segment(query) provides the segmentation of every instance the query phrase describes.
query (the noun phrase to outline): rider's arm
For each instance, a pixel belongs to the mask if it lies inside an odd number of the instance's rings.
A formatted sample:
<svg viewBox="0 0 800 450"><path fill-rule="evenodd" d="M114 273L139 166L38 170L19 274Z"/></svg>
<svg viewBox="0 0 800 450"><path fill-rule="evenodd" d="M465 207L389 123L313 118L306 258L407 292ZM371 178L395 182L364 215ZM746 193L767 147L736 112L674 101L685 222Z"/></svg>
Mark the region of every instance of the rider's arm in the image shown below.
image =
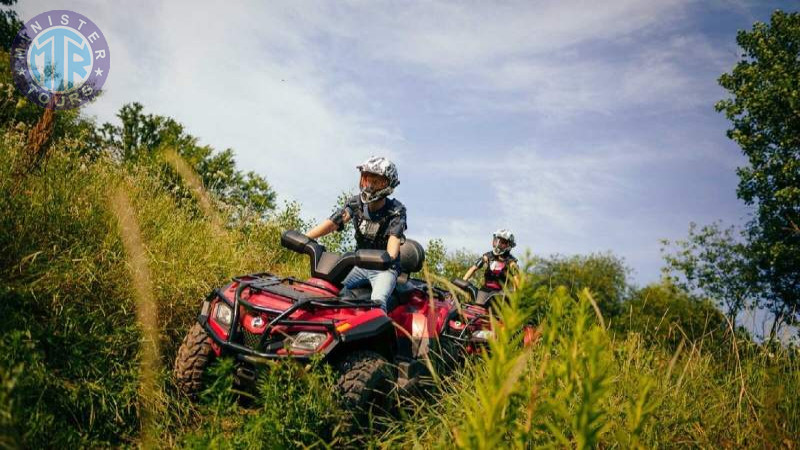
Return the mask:
<svg viewBox="0 0 800 450"><path fill-rule="evenodd" d="M388 236L387 251L393 260L398 257L401 243L404 232L407 228L405 207L401 207L391 219L388 226L387 231Z"/></svg>
<svg viewBox="0 0 800 450"><path fill-rule="evenodd" d="M472 265L467 271L463 277L463 280L468 281L478 269L477 265Z"/></svg>
<svg viewBox="0 0 800 450"><path fill-rule="evenodd" d="M387 247L387 251L392 259L396 259L399 253L401 242L400 238L393 236L389 236Z"/></svg>
<svg viewBox="0 0 800 450"><path fill-rule="evenodd" d="M475 271L476 271L489 261L486 255L482 255L470 268L464 276L463 279L467 282L471 278Z"/></svg>
<svg viewBox="0 0 800 450"><path fill-rule="evenodd" d="M315 239L322 237L340 229L351 219L351 210L349 205L346 205L335 212L327 219L312 229L306 234L309 238Z"/></svg>
<svg viewBox="0 0 800 450"><path fill-rule="evenodd" d="M332 232L337 231L338 227L331 219L326 219L326 220L312 229L306 234L309 238L314 239L324 236Z"/></svg>

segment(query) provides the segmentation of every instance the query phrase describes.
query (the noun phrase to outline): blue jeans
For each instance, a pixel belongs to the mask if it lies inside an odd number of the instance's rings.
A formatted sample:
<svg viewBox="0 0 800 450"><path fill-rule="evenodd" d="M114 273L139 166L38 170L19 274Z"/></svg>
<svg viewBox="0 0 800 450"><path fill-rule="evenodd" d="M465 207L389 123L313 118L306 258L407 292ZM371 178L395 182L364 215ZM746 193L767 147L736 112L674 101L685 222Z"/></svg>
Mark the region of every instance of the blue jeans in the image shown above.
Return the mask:
<svg viewBox="0 0 800 450"><path fill-rule="evenodd" d="M398 274L395 269L383 270L371 270L358 267L354 267L342 283L346 289L351 289L368 285L372 285L371 300L381 303L382 310L386 311L386 303L395 287Z"/></svg>

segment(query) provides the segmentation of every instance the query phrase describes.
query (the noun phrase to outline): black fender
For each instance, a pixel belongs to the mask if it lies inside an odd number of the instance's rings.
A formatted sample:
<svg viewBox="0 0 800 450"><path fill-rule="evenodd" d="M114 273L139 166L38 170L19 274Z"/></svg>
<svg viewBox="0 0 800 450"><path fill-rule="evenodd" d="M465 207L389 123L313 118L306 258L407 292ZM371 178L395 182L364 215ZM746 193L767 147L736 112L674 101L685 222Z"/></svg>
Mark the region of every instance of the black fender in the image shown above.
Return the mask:
<svg viewBox="0 0 800 450"><path fill-rule="evenodd" d="M341 333L341 341L329 353L327 358L333 360L339 359L343 354L358 350L368 350L376 352L387 358L388 361L393 361L397 350L397 342L396 333L393 321L389 317L384 315L376 318L366 323L345 331Z"/></svg>

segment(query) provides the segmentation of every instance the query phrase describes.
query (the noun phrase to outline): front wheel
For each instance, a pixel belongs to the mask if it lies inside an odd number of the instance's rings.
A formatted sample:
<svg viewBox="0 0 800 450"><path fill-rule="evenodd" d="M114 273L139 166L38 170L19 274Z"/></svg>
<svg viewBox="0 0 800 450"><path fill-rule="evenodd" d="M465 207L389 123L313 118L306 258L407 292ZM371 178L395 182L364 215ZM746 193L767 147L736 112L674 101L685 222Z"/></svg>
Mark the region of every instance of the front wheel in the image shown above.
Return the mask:
<svg viewBox="0 0 800 450"><path fill-rule="evenodd" d="M438 342L433 353L434 359L436 366L441 373L449 373L464 365L465 347L456 340L447 336L440 336L438 340L433 341L434 343Z"/></svg>
<svg viewBox="0 0 800 450"><path fill-rule="evenodd" d="M387 412L390 408L390 394L394 381L393 371L389 363L383 356L371 351L358 351L345 356L337 365L337 369L341 375L337 382L337 386L342 396L343 405L352 415L358 425L365 426L372 412Z"/></svg>
<svg viewBox="0 0 800 450"><path fill-rule="evenodd" d="M213 360L215 355L211 346L211 338L199 323L195 323L185 338L178 352L174 367L174 374L177 388L184 394L191 398L195 398L203 388L203 377L206 369Z"/></svg>

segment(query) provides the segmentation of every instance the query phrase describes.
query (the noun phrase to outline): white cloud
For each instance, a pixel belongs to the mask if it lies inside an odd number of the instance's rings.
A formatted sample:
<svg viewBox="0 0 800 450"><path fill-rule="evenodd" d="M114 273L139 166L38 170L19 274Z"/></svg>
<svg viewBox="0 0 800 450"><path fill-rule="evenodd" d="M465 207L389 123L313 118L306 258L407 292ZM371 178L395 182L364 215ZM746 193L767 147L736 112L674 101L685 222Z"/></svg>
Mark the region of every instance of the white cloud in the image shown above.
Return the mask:
<svg viewBox="0 0 800 450"><path fill-rule="evenodd" d="M315 40L317 32L310 26L323 12L290 4L266 6L257 2L221 5L217 2L151 2L147 4L75 4L73 8L84 12L104 30L112 51L112 70L103 96L86 110L102 121L114 121L114 115L123 104L134 101L143 102L146 112L170 116L185 124L188 131L219 150L231 147L236 151L239 167L263 174L284 198L299 200L306 206L308 217L326 214L340 192L357 184L355 165L372 154L400 156L392 147L401 138L361 110L366 98L357 85L333 79L319 63L323 51ZM54 4L23 5L23 16L31 16L43 9L58 7Z"/></svg>
<svg viewBox="0 0 800 450"><path fill-rule="evenodd" d="M349 2L345 3L293 2L168 2L102 3L77 0L69 7L86 14L103 28L112 50L112 68L105 95L88 110L108 121L125 102L141 101L149 112L175 117L204 142L220 149L232 147L242 168L264 174L282 196L303 202L308 217L324 217L339 192L356 187L355 164L371 154L386 154L398 161L402 172L435 170L440 155L415 133L421 122L441 119L450 133L470 132L457 127L492 119L498 112L533 125L545 135L516 136L527 145L510 144L500 130L490 130L482 150L442 165L441 185L453 182L455 174L478 174L497 216L489 218L467 209L444 218L441 211L424 211L425 225L416 224L420 237L445 237L449 247L482 248L500 220L541 251L579 252L613 246L613 238L597 239L597 245L587 237L601 227L608 229L631 225L610 217L602 206L633 191L631 173L656 159L687 158L699 148L717 162L730 164L730 159L720 155L718 142L710 138L685 149L686 140L665 138L657 145L641 145L610 132L591 143L585 120L598 116L609 120L643 113L692 112L721 97L713 79L736 59L735 46L712 45L707 36L686 26L692 0L610 0L600 3L579 0L499 3L483 2ZM18 5L26 18L61 4L46 0ZM560 142L549 121L566 135L584 134L563 148L546 148L544 142ZM511 170L497 178L485 171L499 160ZM624 248L633 255L653 232ZM432 191L458 191L459 185ZM444 148L452 160L454 148Z"/></svg>
<svg viewBox="0 0 800 450"><path fill-rule="evenodd" d="M421 65L439 72L468 71L508 57L567 51L571 46L589 41L618 40L628 37L632 33L659 25L681 13L686 0L664 0L657 2L638 0L609 0L600 4L584 0L531 2L525 1L497 3L481 2L361 3L335 8L331 15L336 21L329 28L340 35L350 37L376 57Z"/></svg>
<svg viewBox="0 0 800 450"><path fill-rule="evenodd" d="M512 223L532 234L552 233L556 229L558 234L566 238L585 235L593 226L592 218L599 216L598 211L614 199L624 197L626 191L631 189L624 173L642 160L638 153L623 148L607 149L598 148L579 153L568 149L550 149L546 151L533 148L515 150L503 159L507 172L492 181L501 210L501 215L506 223Z"/></svg>
<svg viewBox="0 0 800 450"><path fill-rule="evenodd" d="M191 15L183 15L185 5L164 3L160 12L162 18L156 38L169 63L163 70L158 87L158 100L154 106L186 122L197 135L207 137L216 148L233 147L237 152L240 165L265 175L279 193L302 201L312 215L318 216L328 211L338 192L352 187L355 182L355 163L376 152L393 153L387 148L393 137L368 117L361 115L356 104L350 109L342 109L337 106L362 97L356 85L340 90L317 64L316 58L319 52L296 10L290 7L266 11L259 4L194 7Z"/></svg>
<svg viewBox="0 0 800 450"><path fill-rule="evenodd" d="M370 57L383 63L404 65L406 70L434 83L451 97L442 111L448 114L459 113L482 114L488 110L533 111L555 119L570 119L583 112L612 113L631 106L656 104L674 109L697 106L707 98L708 86L697 84L685 67L692 58L720 60L722 56L700 34L663 38L682 26L688 0L659 1L625 0L606 1L600 7L594 3L577 0L555 2L473 3L431 2L396 5L380 3L335 8L329 13L334 20L317 24Z"/></svg>
<svg viewBox="0 0 800 450"><path fill-rule="evenodd" d="M431 239L438 238L445 238L445 244L449 250L459 249L463 248L476 250L486 246L490 241L490 233L494 230L489 230L485 229L485 225L481 220L454 218L439 217L427 221L415 227L417 231L415 231L411 237L425 244Z"/></svg>
<svg viewBox="0 0 800 450"><path fill-rule="evenodd" d="M354 164L373 153L382 153L404 160L404 138L395 125L370 113L371 96L342 72L341 64L404 66L417 67L417 83L451 83L455 90L448 107L482 110L497 108L533 110L563 118L585 111L606 112L620 103L633 104L659 99L686 88L687 78L676 67L674 58L638 54L630 62L620 64L586 54L577 46L631 41L680 17L685 1L613 0L599 7L584 1L497 4L440 2L407 4L371 3L328 4L306 3L238 3L221 6L215 2L180 2L116 5L85 3L76 6L102 25L112 46L112 71L105 96L88 110L108 121L124 102L142 101L149 112L173 116L187 125L189 131L218 148L233 147L242 167L264 174L280 193L303 202L314 217L326 212L336 192L354 187Z"/></svg>

